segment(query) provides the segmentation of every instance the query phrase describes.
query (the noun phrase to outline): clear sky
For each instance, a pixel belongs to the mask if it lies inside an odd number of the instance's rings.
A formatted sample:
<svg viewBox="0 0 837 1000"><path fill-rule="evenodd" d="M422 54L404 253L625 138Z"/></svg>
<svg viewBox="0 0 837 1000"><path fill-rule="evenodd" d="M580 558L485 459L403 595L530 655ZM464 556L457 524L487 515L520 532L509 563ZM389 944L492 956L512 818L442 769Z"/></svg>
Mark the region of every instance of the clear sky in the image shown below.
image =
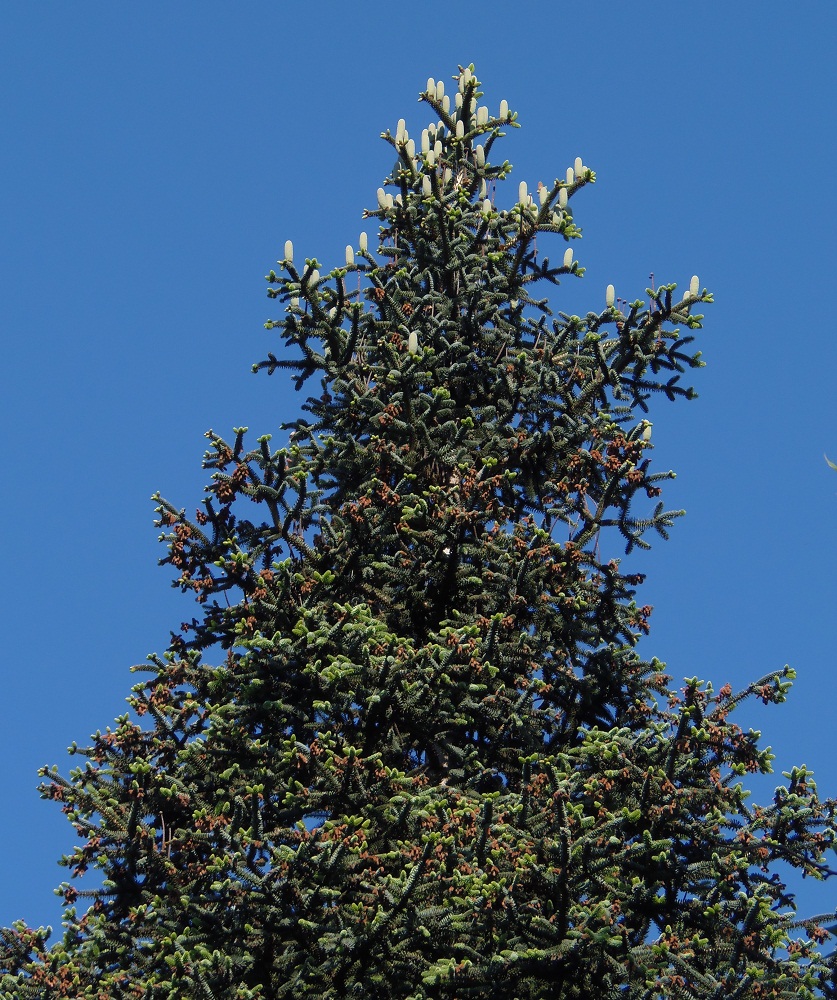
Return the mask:
<svg viewBox="0 0 837 1000"><path fill-rule="evenodd" d="M653 400L655 465L679 474L663 495L669 507L688 509L668 541L631 560L650 575L640 597L656 607L644 652L665 659L676 679L695 675L738 687L790 662L800 673L789 705L741 713L776 750L780 768L803 761L816 769L821 792L837 796L833 735L837 687L835 630L837 474L826 467L823 451L837 459L837 379L834 41L837 9L831 1L788 4L655 2L424 4L154 2L138 4L5 3L0 12L0 230L2 234L0 410L8 450L1 499L5 567L0 751L3 822L0 826L0 922L60 923L60 908L51 891L66 875L54 862L76 842L58 806L38 799L36 770L47 762L71 770L65 747L112 723L136 677L127 668L167 645L169 630L191 615L190 599L169 588L149 499L154 490L192 511L202 498L204 430L248 425L256 436L297 415L300 403L283 374L252 376L249 365L281 343L261 326L275 311L262 280L292 238L299 258L315 256L330 269L365 226L360 220L394 157L377 136L403 116L415 136L431 118L415 99L429 76L449 81L459 65L474 62L491 108L506 98L524 125L498 147L516 168L501 200L513 203L519 179L553 181L580 155L599 177L573 204L585 237L574 249L588 275L553 298L555 308L601 311L608 282L627 300L642 296L650 274L683 287L694 272L715 295L700 342L708 367L691 375L701 397L691 404ZM835 907L835 891L805 895L818 910ZM764 799L777 781L757 784Z"/></svg>

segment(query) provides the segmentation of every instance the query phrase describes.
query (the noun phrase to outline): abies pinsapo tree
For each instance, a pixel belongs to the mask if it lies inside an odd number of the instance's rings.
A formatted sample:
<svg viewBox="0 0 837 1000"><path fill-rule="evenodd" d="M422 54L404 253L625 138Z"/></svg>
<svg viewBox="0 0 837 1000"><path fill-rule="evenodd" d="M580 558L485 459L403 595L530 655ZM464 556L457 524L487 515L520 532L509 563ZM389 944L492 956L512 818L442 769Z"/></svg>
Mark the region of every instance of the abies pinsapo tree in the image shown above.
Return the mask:
<svg viewBox="0 0 837 1000"><path fill-rule="evenodd" d="M283 447L238 430L231 444L210 432L208 497L194 516L156 498L176 584L196 597L200 611L150 664L129 700L133 713L73 752L86 760L69 778L45 768L42 794L61 803L82 842L63 862L70 870L64 940L47 950L45 933L19 924L2 932L2 998L273 1000L288 998L738 998L834 996L824 918L799 919L782 878L788 869L822 879L835 835L834 805L819 800L809 772L795 768L765 807L748 806L741 777L769 770L770 754L729 718L743 697L782 702L793 674L781 669L739 693L694 679L673 687L661 663L638 654L650 610L634 599L642 577L602 554L612 534L631 550L666 532L675 516L657 499L670 473L652 473L647 406L653 394L689 399L680 374L701 364L691 345L709 295L695 279L683 295L670 283L622 305L611 291L584 317L559 311L561 282L583 275L573 255L576 197L596 176L580 161L551 185L506 191L510 165L496 157L499 140L519 122L505 102L489 111L471 66L456 74L452 96L431 79L420 97L434 121L414 140L404 125L384 134L396 163L366 217L380 228L375 247L364 235L336 269L296 260L291 244L267 281L281 317L266 324L285 344L255 368L286 371L311 392ZM89 867L100 870L102 887L76 888Z"/></svg>

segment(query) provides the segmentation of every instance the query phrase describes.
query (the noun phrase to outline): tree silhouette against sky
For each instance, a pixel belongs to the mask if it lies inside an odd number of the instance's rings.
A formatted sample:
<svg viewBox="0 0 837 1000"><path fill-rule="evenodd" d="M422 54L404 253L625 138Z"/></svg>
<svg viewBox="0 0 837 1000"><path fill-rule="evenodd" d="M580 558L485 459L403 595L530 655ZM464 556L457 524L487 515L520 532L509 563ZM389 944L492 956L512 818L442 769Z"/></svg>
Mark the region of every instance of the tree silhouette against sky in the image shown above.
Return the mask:
<svg viewBox="0 0 837 1000"><path fill-rule="evenodd" d="M818 957L828 918L799 918L783 877L787 867L824 879L835 832L833 801L820 801L806 768L794 768L768 805L748 806L742 778L769 771L771 754L729 718L743 698L784 701L793 671L773 672L739 692L694 678L677 688L661 662L638 655L651 609L636 600L643 576L614 557L617 543L629 553L666 534L679 512L666 510L660 492L673 473L652 471L649 408L654 396L692 398L680 376L702 364L691 343L711 296L694 277L685 293L667 283L624 301L610 285L584 317L559 311L562 283L584 275L574 255L576 198L596 177L581 160L550 184L512 186L496 143L519 123L505 102L489 110L472 67L459 68L450 90L430 79L421 97L434 122L412 138L404 120L384 136L395 164L366 216L380 227L374 247L364 233L340 265L321 274L318 260L296 261L291 243L267 283L281 315L266 325L283 343L254 368L288 373L309 394L283 448L238 428L231 443L209 431L207 498L193 515L158 497L158 514L178 587L193 593L199 608L133 690L132 711L77 753L85 762L68 777L45 767L42 794L60 803L82 842L69 856L65 939L48 950L45 934L19 924L2 932L3 997L204 997L269 1000L282 997L788 997L834 995L832 961ZM76 888L89 868L100 870L101 887Z"/></svg>

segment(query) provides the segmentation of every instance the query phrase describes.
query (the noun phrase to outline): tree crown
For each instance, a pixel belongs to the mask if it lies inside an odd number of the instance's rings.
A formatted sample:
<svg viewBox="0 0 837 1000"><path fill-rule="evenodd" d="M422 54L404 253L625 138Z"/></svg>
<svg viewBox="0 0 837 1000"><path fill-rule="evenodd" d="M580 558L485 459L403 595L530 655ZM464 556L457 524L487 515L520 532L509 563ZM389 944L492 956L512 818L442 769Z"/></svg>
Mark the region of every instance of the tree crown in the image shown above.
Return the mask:
<svg viewBox="0 0 837 1000"><path fill-rule="evenodd" d="M472 67L459 67L453 98L431 79L421 97L436 119L415 142L403 121L383 135L396 160L366 217L379 223L378 249L347 247L345 262L321 276L318 260L297 267L290 244L267 286L284 313L266 324L285 344L254 368L290 371L298 388L315 384L283 448L265 434L249 447L242 427L231 444L209 431L207 498L194 517L158 496L159 521L177 586L195 595L199 609L132 691L130 715L76 752L88 761L68 778L47 768L42 793L62 804L83 843L64 859L74 878L97 866L104 886L80 892L68 882L65 940L47 953L44 934L20 925L3 933L4 996L280 998L288 995L402 997L739 997L832 995L831 965L814 950L828 935L816 919L797 920L777 863L822 879L834 837L834 804L820 801L809 772L795 768L770 806L748 807L741 777L770 769L770 754L728 718L743 697L782 702L793 671L776 671L737 694L693 678L676 691L661 662L638 654L651 609L635 601L643 577L600 553L601 533L620 535L628 551L647 547L650 531L665 537L676 515L658 499L669 474L651 471L651 397L692 398L680 375L703 364L691 345L711 295L694 279L685 295L670 283L625 303L608 288L604 309L579 316L553 310L547 294L584 274L568 245L556 265L545 255L549 242L570 243L580 237L572 202L596 177L580 160L550 186L520 184L510 209L499 206L511 165L495 158L495 145L520 122L504 101L492 116ZM79 917L74 903L85 894L92 905ZM220 665L204 662L209 649L221 651Z"/></svg>

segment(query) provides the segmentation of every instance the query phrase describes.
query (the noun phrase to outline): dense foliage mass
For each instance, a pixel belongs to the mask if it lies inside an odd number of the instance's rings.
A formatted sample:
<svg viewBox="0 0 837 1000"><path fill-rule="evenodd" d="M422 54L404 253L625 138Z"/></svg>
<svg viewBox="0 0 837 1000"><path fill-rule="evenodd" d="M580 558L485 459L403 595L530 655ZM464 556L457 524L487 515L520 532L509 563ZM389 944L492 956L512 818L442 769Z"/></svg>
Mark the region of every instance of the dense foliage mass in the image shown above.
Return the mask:
<svg viewBox="0 0 837 1000"><path fill-rule="evenodd" d="M680 374L702 365L691 344L709 295L694 278L687 294L667 284L628 304L607 293L604 310L581 316L552 311L545 294L584 272L566 248L558 265L543 254L578 237L574 197L596 177L581 161L552 184L502 202L510 164L496 160L494 147L518 117L503 104L491 114L470 66L455 76L453 100L432 79L421 97L435 120L416 143L403 123L383 136L397 159L368 217L380 225L377 250L347 248L346 263L322 275L315 259L296 265L291 245L268 284L282 317L269 323L285 344L256 368L290 370L297 386L315 385L284 447L210 435L208 496L194 517L159 499L168 562L200 608L133 690L130 714L76 752L85 762L67 778L46 768L43 795L60 803L82 842L67 859L65 939L48 950L45 933L20 925L2 932L3 998L375 998L800 997L834 994L831 962L816 951L829 935L816 919L799 920L781 875L788 867L822 879L835 834L834 803L819 800L810 773L796 768L767 806L748 806L741 778L769 770L770 755L729 717L743 697L782 702L793 674L782 669L738 693L694 679L674 688L661 663L637 652L651 610L635 601L642 577L601 554L608 534L620 535L629 551L666 532L675 516L658 498L669 473L652 472L647 407L652 394L689 399ZM76 888L90 866L101 871L102 888Z"/></svg>

